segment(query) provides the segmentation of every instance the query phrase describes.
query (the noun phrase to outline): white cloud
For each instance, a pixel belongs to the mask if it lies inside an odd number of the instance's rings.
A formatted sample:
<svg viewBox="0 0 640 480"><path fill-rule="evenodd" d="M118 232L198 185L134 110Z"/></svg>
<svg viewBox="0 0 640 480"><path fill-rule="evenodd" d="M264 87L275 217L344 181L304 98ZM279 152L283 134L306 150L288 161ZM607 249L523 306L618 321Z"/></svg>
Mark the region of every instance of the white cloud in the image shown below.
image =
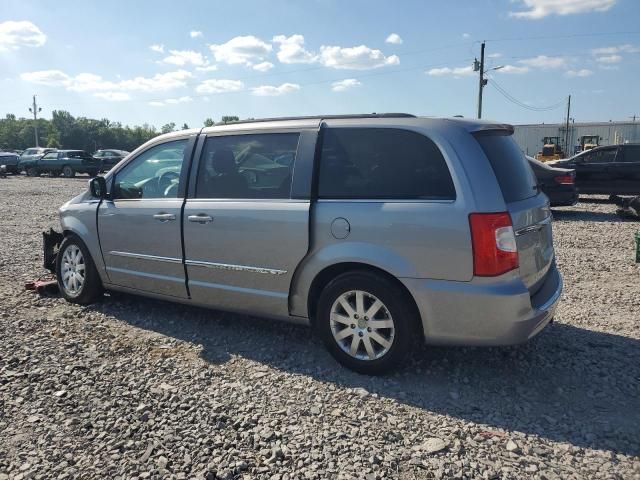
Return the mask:
<svg viewBox="0 0 640 480"><path fill-rule="evenodd" d="M463 33L462 36L462 38L466 39L470 38L471 35L468 33Z"/></svg>
<svg viewBox="0 0 640 480"><path fill-rule="evenodd" d="M488 55L488 58L499 58L503 56L502 53L499 53L495 52L497 53L492 53Z"/></svg>
<svg viewBox="0 0 640 480"><path fill-rule="evenodd" d="M397 65L401 62L397 55L386 56L379 50L370 48L364 45L353 47L321 46L320 51L320 61L324 66L339 69L345 69L362 70L376 68L391 65Z"/></svg>
<svg viewBox="0 0 640 480"><path fill-rule="evenodd" d="M472 66L466 66L464 67L459 67L451 68L447 67L437 68L433 68L427 71L426 73L431 76L452 76L457 77L477 75L474 71Z"/></svg>
<svg viewBox="0 0 640 480"><path fill-rule="evenodd" d="M554 69L566 67L567 61L564 57L551 57L544 55L540 55L535 57L527 59L521 60L518 62L529 67L540 69Z"/></svg>
<svg viewBox="0 0 640 480"><path fill-rule="evenodd" d="M160 44L154 44L149 47L150 49L151 50L157 53L164 53L164 45Z"/></svg>
<svg viewBox="0 0 640 480"><path fill-rule="evenodd" d="M619 70L619 66L617 65L599 65L599 68L603 70Z"/></svg>
<svg viewBox="0 0 640 480"><path fill-rule="evenodd" d="M274 36L272 41L280 45L277 54L278 60L282 63L288 64L301 63L313 63L319 60L317 56L304 48L304 36L299 34L295 34L288 37L281 35Z"/></svg>
<svg viewBox="0 0 640 480"><path fill-rule="evenodd" d="M203 36L203 32L199 31L190 31L190 37L193 38L199 38Z"/></svg>
<svg viewBox="0 0 640 480"><path fill-rule="evenodd" d="M247 36L238 36L221 45L211 45L209 46L215 57L216 61L226 63L232 65L245 65L250 66L256 61L264 61L265 57L272 51L272 46L269 44L254 36L251 35Z"/></svg>
<svg viewBox="0 0 640 480"><path fill-rule="evenodd" d="M220 79L210 79L204 81L195 88L198 93L210 94L211 93L220 93L238 91L242 90L244 87L244 82L236 80Z"/></svg>
<svg viewBox="0 0 640 480"><path fill-rule="evenodd" d="M148 103L150 106L159 107L175 104L186 103L191 102L193 99L189 96L184 96L177 98L170 98L163 101L151 101Z"/></svg>
<svg viewBox="0 0 640 480"><path fill-rule="evenodd" d="M112 92L108 91L106 92L99 92L94 94L95 97L101 98L105 100L112 101L126 101L131 99L130 95L126 93L122 92Z"/></svg>
<svg viewBox="0 0 640 480"><path fill-rule="evenodd" d="M569 70L564 73L568 77L587 77L592 75L593 73L594 72L588 69L581 69L577 70Z"/></svg>
<svg viewBox="0 0 640 480"><path fill-rule="evenodd" d="M48 86L67 86L71 78L66 74L59 70L43 70L45 71L27 72L20 75L21 79L31 83Z"/></svg>
<svg viewBox="0 0 640 480"><path fill-rule="evenodd" d="M525 66L522 67L518 66L510 65L506 65L499 69L495 71L499 73L510 74L523 74L528 72L529 71L529 67Z"/></svg>
<svg viewBox="0 0 640 480"><path fill-rule="evenodd" d="M625 44L623 45L616 46L597 48L591 50L592 54L596 56L605 55L611 55L621 53L640 53L640 47L635 46L630 44Z"/></svg>
<svg viewBox="0 0 640 480"><path fill-rule="evenodd" d="M386 43L398 45L403 43L403 39L396 33L391 33L386 39L385 41Z"/></svg>
<svg viewBox="0 0 640 480"><path fill-rule="evenodd" d="M197 72L198 71L207 72L217 71L218 69L219 68L215 65L205 65L207 66L196 67Z"/></svg>
<svg viewBox="0 0 640 480"><path fill-rule="evenodd" d="M258 96L278 96L293 92L299 90L300 88L299 84L288 83L284 83L279 86L261 86L252 88L252 94Z"/></svg>
<svg viewBox="0 0 640 480"><path fill-rule="evenodd" d="M509 12L509 15L517 18L540 19L550 15L566 15L593 12L603 12L608 10L615 5L617 0L516 0L524 6L528 10L513 12Z"/></svg>
<svg viewBox="0 0 640 480"><path fill-rule="evenodd" d="M274 67L273 63L266 61L252 66L253 69L261 72L265 72L273 68Z"/></svg>
<svg viewBox="0 0 640 480"><path fill-rule="evenodd" d="M622 56L620 55L615 54L613 55L602 56L597 58L596 57L596 61L602 63L609 64L613 64L618 63L622 61Z"/></svg>
<svg viewBox="0 0 640 480"><path fill-rule="evenodd" d="M0 23L0 52L12 50L17 50L22 47L41 47L46 43L47 37L36 25L29 21L6 21Z"/></svg>
<svg viewBox="0 0 640 480"><path fill-rule="evenodd" d="M206 66L208 62L204 56L200 53L195 51L189 50L170 50L170 55L164 58L162 62L175 65L182 66L190 64L196 66L202 67Z"/></svg>
<svg viewBox="0 0 640 480"><path fill-rule="evenodd" d="M343 79L345 80L337 81L332 83L332 91L337 92L341 92L361 85L361 82L356 79Z"/></svg>
<svg viewBox="0 0 640 480"><path fill-rule="evenodd" d="M116 82L104 79L98 75L90 73L82 73L73 77L59 70L47 70L43 71L21 73L21 78L25 81L42 85L55 86L62 86L71 91L84 92L103 92L148 91L152 92L165 91L185 86L185 80L191 77L191 73L184 70L174 71L155 75L151 77L136 77L132 79L120 80Z"/></svg>

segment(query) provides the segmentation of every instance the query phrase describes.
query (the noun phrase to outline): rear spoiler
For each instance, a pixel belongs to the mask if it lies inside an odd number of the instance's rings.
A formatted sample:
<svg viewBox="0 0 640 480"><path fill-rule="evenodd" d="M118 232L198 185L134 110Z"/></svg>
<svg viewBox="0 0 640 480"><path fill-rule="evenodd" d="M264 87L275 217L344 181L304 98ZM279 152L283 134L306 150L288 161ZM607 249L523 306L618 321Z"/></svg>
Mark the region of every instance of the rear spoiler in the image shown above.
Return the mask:
<svg viewBox="0 0 640 480"><path fill-rule="evenodd" d="M508 136L513 135L514 131L513 125L507 124L492 124L488 123L475 126L471 131L474 136L483 135L499 135Z"/></svg>

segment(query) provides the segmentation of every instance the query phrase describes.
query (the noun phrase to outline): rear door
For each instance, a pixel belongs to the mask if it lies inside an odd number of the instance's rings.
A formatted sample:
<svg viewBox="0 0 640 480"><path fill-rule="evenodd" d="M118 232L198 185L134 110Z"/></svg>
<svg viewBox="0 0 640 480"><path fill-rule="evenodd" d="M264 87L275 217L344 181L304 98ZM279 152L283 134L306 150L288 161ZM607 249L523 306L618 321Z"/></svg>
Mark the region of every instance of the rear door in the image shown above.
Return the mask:
<svg viewBox="0 0 640 480"><path fill-rule="evenodd" d="M193 169L189 195L185 205L183 221L185 261L191 298L199 304L236 311L257 312L279 316L288 316L288 300L290 285L295 269L308 250L309 218L311 175L316 136L316 130L281 130L277 131L248 131L200 138L198 167Z"/></svg>
<svg viewBox="0 0 640 480"><path fill-rule="evenodd" d="M617 147L605 147L592 150L576 158L573 168L576 168L576 183L578 188L581 193L603 193L607 194L613 190L613 176L612 165L615 160L617 152Z"/></svg>
<svg viewBox="0 0 640 480"><path fill-rule="evenodd" d="M503 196L513 223L518 251L520 276L532 295L540 288L554 259L554 253L551 222L552 218L548 198L537 189L535 176L523 154L511 136L502 131L479 134L475 136L490 162L502 191Z"/></svg>
<svg viewBox="0 0 640 480"><path fill-rule="evenodd" d="M612 166L616 193L631 195L640 195L640 145L624 145L619 148L615 163Z"/></svg>
<svg viewBox="0 0 640 480"><path fill-rule="evenodd" d="M115 173L110 191L111 199L102 202L98 211L98 230L103 257L110 283L142 291L182 298L188 298L183 262L181 236L181 209L183 204L189 163L196 136L172 139L152 146L140 153Z"/></svg>

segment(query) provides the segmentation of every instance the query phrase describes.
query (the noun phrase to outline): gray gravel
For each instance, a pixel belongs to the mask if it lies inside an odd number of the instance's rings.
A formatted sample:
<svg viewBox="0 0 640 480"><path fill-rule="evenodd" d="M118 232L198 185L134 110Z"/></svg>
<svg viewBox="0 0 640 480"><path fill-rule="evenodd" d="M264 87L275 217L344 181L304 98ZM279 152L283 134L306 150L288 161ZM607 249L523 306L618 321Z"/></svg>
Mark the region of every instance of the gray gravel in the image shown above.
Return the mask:
<svg viewBox="0 0 640 480"><path fill-rule="evenodd" d="M306 328L117 294L89 308L70 305L57 298L41 298L22 290L22 284L42 274L39 232L57 223L56 207L86 187L86 179L0 178L0 479L55 478L266 478L270 479L327 478L422 478L639 479L640 475L640 268L634 263L633 235L640 224L617 219L614 205L595 200L555 211L556 250L566 289L555 323L530 343L516 348L424 348L404 371L378 379L361 376L339 367Z"/></svg>

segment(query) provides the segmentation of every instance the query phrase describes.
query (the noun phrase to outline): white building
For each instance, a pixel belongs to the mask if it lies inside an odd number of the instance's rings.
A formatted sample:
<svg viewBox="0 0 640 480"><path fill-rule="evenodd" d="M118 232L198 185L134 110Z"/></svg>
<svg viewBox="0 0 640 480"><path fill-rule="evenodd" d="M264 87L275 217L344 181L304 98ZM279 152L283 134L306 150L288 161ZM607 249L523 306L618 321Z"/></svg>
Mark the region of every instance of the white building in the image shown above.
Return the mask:
<svg viewBox="0 0 640 480"><path fill-rule="evenodd" d="M636 122L603 122L569 123L569 149L565 147L566 124L536 124L514 125L515 129L514 138L526 154L533 156L542 149L544 137L560 137L560 144L565 152L572 156L581 136L590 135L598 135L600 139L600 145L609 145L623 143L640 143L640 119Z"/></svg>

